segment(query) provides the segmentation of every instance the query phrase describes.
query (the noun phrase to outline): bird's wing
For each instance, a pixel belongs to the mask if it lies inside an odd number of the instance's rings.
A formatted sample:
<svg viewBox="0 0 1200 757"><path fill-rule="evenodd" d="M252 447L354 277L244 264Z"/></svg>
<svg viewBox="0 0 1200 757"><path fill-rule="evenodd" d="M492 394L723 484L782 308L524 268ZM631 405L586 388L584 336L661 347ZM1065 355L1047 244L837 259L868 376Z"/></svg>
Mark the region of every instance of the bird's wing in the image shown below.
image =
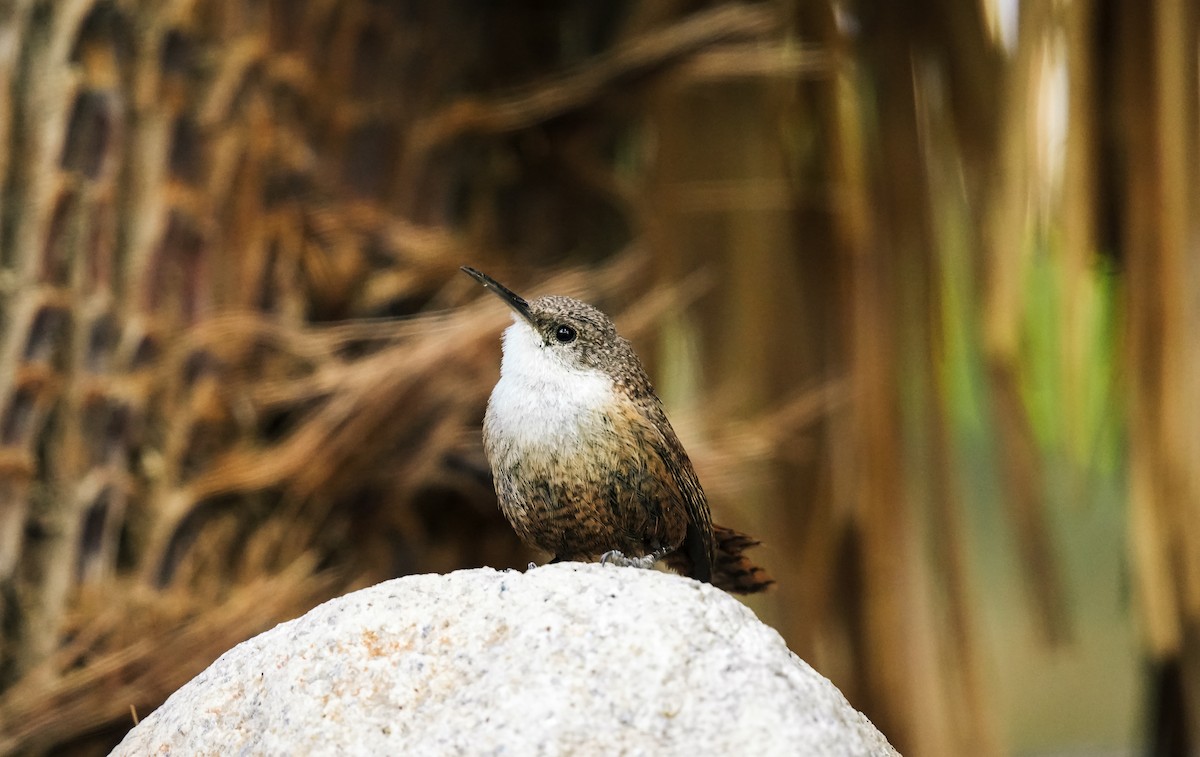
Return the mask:
<svg viewBox="0 0 1200 757"><path fill-rule="evenodd" d="M639 414L645 427L645 436L668 482L671 493L676 495L686 512L687 526L684 540L678 551L680 559L686 555L691 564L685 572L699 580L710 581L715 558L715 545L710 512L704 492L688 456L656 397L652 393L647 401L642 404Z"/></svg>

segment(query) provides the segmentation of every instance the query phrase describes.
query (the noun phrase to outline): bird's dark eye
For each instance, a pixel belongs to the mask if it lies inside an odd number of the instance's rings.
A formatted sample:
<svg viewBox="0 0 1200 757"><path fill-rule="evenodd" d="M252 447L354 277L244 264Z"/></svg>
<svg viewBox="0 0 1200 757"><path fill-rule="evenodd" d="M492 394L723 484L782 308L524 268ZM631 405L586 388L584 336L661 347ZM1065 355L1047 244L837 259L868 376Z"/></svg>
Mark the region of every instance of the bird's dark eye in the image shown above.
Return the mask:
<svg viewBox="0 0 1200 757"><path fill-rule="evenodd" d="M556 327L554 335L556 340L561 343L569 343L575 340L577 336L576 330L570 326L565 324L561 324Z"/></svg>

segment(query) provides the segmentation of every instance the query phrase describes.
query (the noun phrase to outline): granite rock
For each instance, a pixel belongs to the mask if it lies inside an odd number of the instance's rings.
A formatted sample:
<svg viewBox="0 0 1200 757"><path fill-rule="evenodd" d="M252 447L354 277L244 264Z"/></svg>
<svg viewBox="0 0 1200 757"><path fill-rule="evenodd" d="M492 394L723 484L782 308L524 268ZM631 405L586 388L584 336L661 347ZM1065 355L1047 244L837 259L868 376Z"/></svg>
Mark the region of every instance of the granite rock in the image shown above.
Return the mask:
<svg viewBox="0 0 1200 757"><path fill-rule="evenodd" d="M135 727L113 753L117 755L382 754L459 755L674 755L717 754L794 755L896 755L884 737L829 682L786 648L782 638L730 595L690 579L651 570L567 563L515 573L483 569L400 578L335 599L231 649Z"/></svg>

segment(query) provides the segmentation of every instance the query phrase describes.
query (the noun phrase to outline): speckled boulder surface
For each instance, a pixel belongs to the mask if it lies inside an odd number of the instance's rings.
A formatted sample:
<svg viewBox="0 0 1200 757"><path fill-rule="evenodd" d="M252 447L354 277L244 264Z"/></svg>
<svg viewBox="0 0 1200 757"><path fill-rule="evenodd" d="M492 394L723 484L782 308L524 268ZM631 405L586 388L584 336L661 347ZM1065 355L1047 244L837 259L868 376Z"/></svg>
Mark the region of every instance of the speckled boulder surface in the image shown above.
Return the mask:
<svg viewBox="0 0 1200 757"><path fill-rule="evenodd" d="M671 755L722 754L787 755L895 755L885 738L825 679L787 649L781 637L730 595L688 579L655 571L569 563L519 573L483 569L397 579L334 600L231 649L131 731L113 754L238 755L254 754Z"/></svg>

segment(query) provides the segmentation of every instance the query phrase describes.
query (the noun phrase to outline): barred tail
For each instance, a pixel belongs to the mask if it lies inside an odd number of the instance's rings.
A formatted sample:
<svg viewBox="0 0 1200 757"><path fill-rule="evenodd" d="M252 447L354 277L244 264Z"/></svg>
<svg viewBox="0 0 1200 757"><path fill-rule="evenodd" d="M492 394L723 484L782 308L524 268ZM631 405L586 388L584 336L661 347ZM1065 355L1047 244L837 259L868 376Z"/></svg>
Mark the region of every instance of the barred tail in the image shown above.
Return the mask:
<svg viewBox="0 0 1200 757"><path fill-rule="evenodd" d="M717 587L733 593L748 594L764 591L775 582L765 570L752 562L744 555L745 551L761 543L746 534L714 524L713 529L715 539L716 555L711 578L703 577ZM692 558L684 548L667 556L666 561L671 568L681 573L699 578L693 568Z"/></svg>

